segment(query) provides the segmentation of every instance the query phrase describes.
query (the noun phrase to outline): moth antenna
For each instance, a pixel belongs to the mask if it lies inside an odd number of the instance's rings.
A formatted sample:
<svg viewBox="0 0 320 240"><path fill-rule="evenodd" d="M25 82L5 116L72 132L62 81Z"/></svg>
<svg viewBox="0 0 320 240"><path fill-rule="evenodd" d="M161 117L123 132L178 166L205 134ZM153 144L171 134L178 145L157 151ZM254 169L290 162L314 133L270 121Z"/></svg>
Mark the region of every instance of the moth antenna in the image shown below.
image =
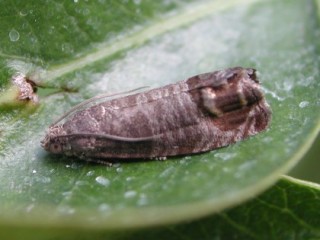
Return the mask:
<svg viewBox="0 0 320 240"><path fill-rule="evenodd" d="M112 140L122 141L127 142L137 142L148 141L153 140L160 137L162 134L157 135L153 136L143 137L134 138L118 136L114 135L106 134L85 133L73 133L75 134L70 134L55 136L58 137L73 137L77 136L82 137L91 137L104 138Z"/></svg>
<svg viewBox="0 0 320 240"><path fill-rule="evenodd" d="M123 92L116 93L112 94L101 94L84 101L78 104L73 107L59 118L53 123L49 126L53 126L57 124L65 118L71 114L76 111L80 108L96 100L104 98L118 96L118 95L127 94L138 91L142 89L148 88L151 86L144 86L135 89Z"/></svg>

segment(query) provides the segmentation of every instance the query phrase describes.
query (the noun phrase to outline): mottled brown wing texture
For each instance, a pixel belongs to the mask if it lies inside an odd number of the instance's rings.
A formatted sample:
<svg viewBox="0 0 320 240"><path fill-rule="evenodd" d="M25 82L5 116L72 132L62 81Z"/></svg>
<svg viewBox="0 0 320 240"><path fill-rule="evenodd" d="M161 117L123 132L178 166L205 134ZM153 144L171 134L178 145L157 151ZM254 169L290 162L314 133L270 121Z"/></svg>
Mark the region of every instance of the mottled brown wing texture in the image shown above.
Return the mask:
<svg viewBox="0 0 320 240"><path fill-rule="evenodd" d="M168 156L183 155L203 152L226 146L266 129L270 120L271 112L262 94L254 69L248 69L238 67L199 75L186 80L159 88L107 101L77 112L70 118L62 124L51 126L47 135L42 144L45 149L54 153L62 153L79 157L104 159L117 158L159 158Z"/></svg>

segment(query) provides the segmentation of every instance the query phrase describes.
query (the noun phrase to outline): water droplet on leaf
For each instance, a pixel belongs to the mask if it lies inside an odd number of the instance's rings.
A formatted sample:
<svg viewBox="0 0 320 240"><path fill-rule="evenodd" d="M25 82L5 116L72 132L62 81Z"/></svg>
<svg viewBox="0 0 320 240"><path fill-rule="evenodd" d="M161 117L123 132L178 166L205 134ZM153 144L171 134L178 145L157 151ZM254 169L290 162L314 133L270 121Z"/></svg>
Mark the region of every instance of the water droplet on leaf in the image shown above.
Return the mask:
<svg viewBox="0 0 320 240"><path fill-rule="evenodd" d="M128 191L124 193L124 197L127 198L131 198L137 195L137 193L138 192L134 191L130 190L132 191Z"/></svg>
<svg viewBox="0 0 320 240"><path fill-rule="evenodd" d="M20 16L24 16L23 17L27 15L28 13L28 11L24 9L25 10L22 10L19 12Z"/></svg>
<svg viewBox="0 0 320 240"><path fill-rule="evenodd" d="M99 177L95 177L97 178L95 179L97 183L101 184L99 185L108 186L110 184L110 180L102 176L97 176Z"/></svg>
<svg viewBox="0 0 320 240"><path fill-rule="evenodd" d="M302 108L304 108L308 106L309 104L309 102L307 101L303 101L299 103L299 107Z"/></svg>
<svg viewBox="0 0 320 240"><path fill-rule="evenodd" d="M94 175L94 171L92 170L90 171L88 171L86 175L87 176L93 176Z"/></svg>
<svg viewBox="0 0 320 240"><path fill-rule="evenodd" d="M9 37L12 42L15 42L19 40L20 36L19 32L17 30L13 29L9 32Z"/></svg>

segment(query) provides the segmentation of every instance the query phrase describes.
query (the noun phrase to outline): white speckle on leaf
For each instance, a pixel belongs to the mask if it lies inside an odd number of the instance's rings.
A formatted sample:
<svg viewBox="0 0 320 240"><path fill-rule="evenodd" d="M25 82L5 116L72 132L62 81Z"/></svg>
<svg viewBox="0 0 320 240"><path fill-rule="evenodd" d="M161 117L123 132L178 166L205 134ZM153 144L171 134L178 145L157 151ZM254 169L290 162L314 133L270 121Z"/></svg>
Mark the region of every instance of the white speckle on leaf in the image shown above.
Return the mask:
<svg viewBox="0 0 320 240"><path fill-rule="evenodd" d="M266 137L261 140L265 143L270 143L274 140L273 139L272 137Z"/></svg>
<svg viewBox="0 0 320 240"><path fill-rule="evenodd" d="M43 176L41 178L40 176L37 180L42 183L50 183L51 182L51 178Z"/></svg>
<svg viewBox="0 0 320 240"><path fill-rule="evenodd" d="M133 178L131 177L127 177L126 180L127 181L129 182L133 180Z"/></svg>
<svg viewBox="0 0 320 240"><path fill-rule="evenodd" d="M269 94L275 99L279 101L284 101L285 98L283 97L281 97L276 93L275 92L264 87L262 87L263 90L265 94Z"/></svg>
<svg viewBox="0 0 320 240"><path fill-rule="evenodd" d="M72 192L70 191L66 191L68 192L63 192L62 194L66 199L70 199L72 195Z"/></svg>
<svg viewBox="0 0 320 240"><path fill-rule="evenodd" d="M254 168L252 167L257 163L253 161L248 161L242 164L238 167L240 173L241 172L242 172L249 169L250 169Z"/></svg>
<svg viewBox="0 0 320 240"><path fill-rule="evenodd" d="M59 206L58 209L59 212L63 214L70 215L74 214L75 213L75 209L74 209L69 206Z"/></svg>
<svg viewBox="0 0 320 240"><path fill-rule="evenodd" d="M51 25L53 26L49 26L48 29L48 34L51 34L49 35L54 34L55 30L55 26Z"/></svg>
<svg viewBox="0 0 320 240"><path fill-rule="evenodd" d="M186 160L184 159L182 159L178 162L181 164L185 164L186 162Z"/></svg>
<svg viewBox="0 0 320 240"><path fill-rule="evenodd" d="M160 173L159 177L164 178L162 177L167 177L172 174L175 169L174 167L170 167L166 169L161 173Z"/></svg>
<svg viewBox="0 0 320 240"><path fill-rule="evenodd" d="M10 41L15 42L19 40L20 36L19 32L17 30L13 29L9 32L9 35Z"/></svg>
<svg viewBox="0 0 320 240"><path fill-rule="evenodd" d="M37 44L38 42L38 38L37 38L34 36L30 37L29 39L32 44Z"/></svg>
<svg viewBox="0 0 320 240"><path fill-rule="evenodd" d="M96 171L90 170L92 171L88 171L86 175L87 176L93 176L95 172Z"/></svg>
<svg viewBox="0 0 320 240"><path fill-rule="evenodd" d="M65 53L73 53L74 50L72 45L69 43L63 43L61 46L61 50Z"/></svg>
<svg viewBox="0 0 320 240"><path fill-rule="evenodd" d="M231 159L235 157L236 155L236 153L216 153L214 156L219 158L223 160L224 161L230 160Z"/></svg>
<svg viewBox="0 0 320 240"><path fill-rule="evenodd" d="M137 192L132 190L130 191L128 191L124 193L124 197L127 198L131 198L137 195Z"/></svg>
<svg viewBox="0 0 320 240"><path fill-rule="evenodd" d="M96 182L100 184L101 185L105 186L109 186L110 184L110 180L102 176L99 176L95 178Z"/></svg>
<svg viewBox="0 0 320 240"><path fill-rule="evenodd" d="M75 185L78 186L83 186L88 184L86 183L88 182L79 180L75 182Z"/></svg>
<svg viewBox="0 0 320 240"><path fill-rule="evenodd" d="M104 203L103 203L99 205L98 208L99 211L104 212L110 210L110 206L108 204Z"/></svg>
<svg viewBox="0 0 320 240"><path fill-rule="evenodd" d="M71 168L73 169L77 169L82 167L82 165L78 163L75 162L71 164Z"/></svg>
<svg viewBox="0 0 320 240"><path fill-rule="evenodd" d="M113 163L112 166L113 167L117 168L120 167L121 164L117 162L118 163Z"/></svg>
<svg viewBox="0 0 320 240"><path fill-rule="evenodd" d="M304 108L308 106L309 104L309 102L307 101L303 101L299 103L299 107L302 108Z"/></svg>
<svg viewBox="0 0 320 240"><path fill-rule="evenodd" d="M139 204L137 205L143 206L141 205L145 205L149 202L148 201L146 194L142 194L144 193L140 194L139 199L137 203Z"/></svg>
<svg viewBox="0 0 320 240"><path fill-rule="evenodd" d="M34 204L30 204L30 205L26 207L26 212L31 212L35 205Z"/></svg>
<svg viewBox="0 0 320 240"><path fill-rule="evenodd" d="M227 173L231 172L230 168L227 167L223 167L222 170L223 172Z"/></svg>
<svg viewBox="0 0 320 240"><path fill-rule="evenodd" d="M201 161L202 162L206 163L210 161L208 158L202 158Z"/></svg>
<svg viewBox="0 0 320 240"><path fill-rule="evenodd" d="M23 17L28 15L28 11L24 9L25 10L21 10L19 13L21 17L22 16Z"/></svg>
<svg viewBox="0 0 320 240"><path fill-rule="evenodd" d="M140 188L143 190L149 189L152 188L153 184L150 182L149 182L145 184Z"/></svg>

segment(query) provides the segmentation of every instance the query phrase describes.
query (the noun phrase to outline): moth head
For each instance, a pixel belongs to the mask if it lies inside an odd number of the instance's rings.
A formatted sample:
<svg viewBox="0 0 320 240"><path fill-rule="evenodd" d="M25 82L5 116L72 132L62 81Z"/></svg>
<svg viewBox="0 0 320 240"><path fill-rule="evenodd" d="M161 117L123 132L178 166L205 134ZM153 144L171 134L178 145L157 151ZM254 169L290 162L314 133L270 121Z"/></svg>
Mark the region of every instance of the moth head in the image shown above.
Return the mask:
<svg viewBox="0 0 320 240"><path fill-rule="evenodd" d="M57 154L65 152L65 149L67 145L64 138L60 137L66 134L61 125L55 125L50 127L48 132L45 137L41 142L41 146L47 151L52 153Z"/></svg>
<svg viewBox="0 0 320 240"><path fill-rule="evenodd" d="M263 94L260 87L258 77L255 69L247 68L236 67L216 72L215 84L205 87L201 89L201 95L203 102L204 107L210 112L216 116L221 116L227 113L237 111L251 106L258 103L263 100Z"/></svg>

